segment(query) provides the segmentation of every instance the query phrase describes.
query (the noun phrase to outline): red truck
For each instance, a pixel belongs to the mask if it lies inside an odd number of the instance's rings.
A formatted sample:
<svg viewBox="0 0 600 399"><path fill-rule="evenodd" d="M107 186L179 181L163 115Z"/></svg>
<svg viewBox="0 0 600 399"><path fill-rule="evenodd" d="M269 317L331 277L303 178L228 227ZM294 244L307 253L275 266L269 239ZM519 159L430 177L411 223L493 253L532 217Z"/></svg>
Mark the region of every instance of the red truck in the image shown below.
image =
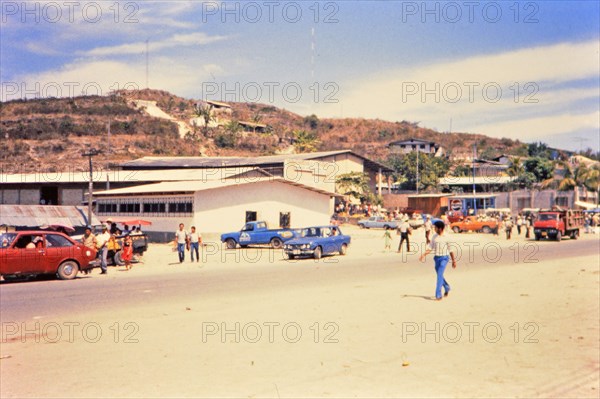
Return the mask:
<svg viewBox="0 0 600 399"><path fill-rule="evenodd" d="M577 239L584 224L584 215L582 211L572 210L567 210L557 207L550 210L546 210L540 211L534 224L534 230L535 240L538 241L542 238L551 238L560 241L563 236L570 236L571 239Z"/></svg>

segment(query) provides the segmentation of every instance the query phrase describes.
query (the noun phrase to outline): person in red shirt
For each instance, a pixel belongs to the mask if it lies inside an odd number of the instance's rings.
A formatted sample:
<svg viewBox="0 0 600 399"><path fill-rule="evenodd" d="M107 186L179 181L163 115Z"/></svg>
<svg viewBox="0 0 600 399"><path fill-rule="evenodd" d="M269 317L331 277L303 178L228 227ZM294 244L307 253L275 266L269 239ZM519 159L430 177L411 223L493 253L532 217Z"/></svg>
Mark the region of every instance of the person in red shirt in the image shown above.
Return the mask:
<svg viewBox="0 0 600 399"><path fill-rule="evenodd" d="M132 266L131 263L133 252L133 241L130 235L128 234L127 234L124 239L123 243L122 254L122 258L125 263L126 270L130 270Z"/></svg>

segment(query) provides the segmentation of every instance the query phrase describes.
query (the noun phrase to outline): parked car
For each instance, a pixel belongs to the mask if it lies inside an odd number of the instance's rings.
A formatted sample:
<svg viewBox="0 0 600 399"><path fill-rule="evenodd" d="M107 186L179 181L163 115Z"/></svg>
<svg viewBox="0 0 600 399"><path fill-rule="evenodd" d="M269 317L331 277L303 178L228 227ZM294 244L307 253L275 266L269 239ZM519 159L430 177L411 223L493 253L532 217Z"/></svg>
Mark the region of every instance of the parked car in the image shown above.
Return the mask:
<svg viewBox="0 0 600 399"><path fill-rule="evenodd" d="M381 216L373 216L366 219L362 219L358 221L358 226L361 228L385 228L396 229L398 225L398 221L388 221L385 217Z"/></svg>
<svg viewBox="0 0 600 399"><path fill-rule="evenodd" d="M490 233L498 228L498 222L492 219L488 220L481 220L477 217L473 216L469 216L458 222L451 223L450 228L456 233L460 233L464 231L474 231L486 233Z"/></svg>
<svg viewBox="0 0 600 399"><path fill-rule="evenodd" d="M221 235L221 241L225 243L228 249L235 249L238 244L243 248L249 245L269 244L274 248L281 248L284 242L294 237L294 232L290 229L268 229L267 223L263 221L247 222L239 232L226 233Z"/></svg>
<svg viewBox="0 0 600 399"><path fill-rule="evenodd" d="M62 233L45 231L19 231L0 234L0 274L7 280L14 280L26 276L32 276L44 274L55 274L61 279L67 280L75 278L79 271L87 272L98 265L96 258L96 251L86 247Z"/></svg>
<svg viewBox="0 0 600 399"><path fill-rule="evenodd" d="M301 229L295 238L286 242L283 247L286 255L289 259L302 256L311 256L319 260L323 255L330 255L338 253L341 255L345 255L350 244L351 240L350 236L343 234L338 226L329 225L331 226L318 226L305 228Z"/></svg>
<svg viewBox="0 0 600 399"><path fill-rule="evenodd" d="M413 213L412 217L410 218L408 222L411 228L413 229L417 229L425 224L425 215L420 213Z"/></svg>

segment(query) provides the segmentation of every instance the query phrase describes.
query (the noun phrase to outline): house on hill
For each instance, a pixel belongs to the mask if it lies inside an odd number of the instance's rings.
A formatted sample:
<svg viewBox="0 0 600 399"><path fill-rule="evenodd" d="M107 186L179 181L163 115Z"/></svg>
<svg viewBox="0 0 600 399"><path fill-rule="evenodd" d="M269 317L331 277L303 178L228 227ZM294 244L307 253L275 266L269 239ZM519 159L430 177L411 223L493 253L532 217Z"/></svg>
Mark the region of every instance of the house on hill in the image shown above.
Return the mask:
<svg viewBox="0 0 600 399"><path fill-rule="evenodd" d="M437 156L441 156L443 151L439 145L434 142L420 139L410 138L412 139L396 141L388 144L388 147L392 153L402 154L406 154L417 151L428 154Z"/></svg>
<svg viewBox="0 0 600 399"><path fill-rule="evenodd" d="M269 131L268 125L259 123L244 121L238 121L238 123L242 128L244 131L248 132L261 133L265 133Z"/></svg>

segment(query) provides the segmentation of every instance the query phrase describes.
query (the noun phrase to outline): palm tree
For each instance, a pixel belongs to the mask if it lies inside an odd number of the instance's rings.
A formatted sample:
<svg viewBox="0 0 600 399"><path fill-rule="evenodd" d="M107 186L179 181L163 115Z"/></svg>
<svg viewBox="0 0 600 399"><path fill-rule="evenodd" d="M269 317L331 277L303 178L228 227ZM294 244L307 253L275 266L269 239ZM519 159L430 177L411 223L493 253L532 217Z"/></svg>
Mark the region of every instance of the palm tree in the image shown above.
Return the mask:
<svg viewBox="0 0 600 399"><path fill-rule="evenodd" d="M210 105L202 106L197 104L194 109L194 115L199 118L202 118L204 122L204 132L206 135L208 128L208 126L210 122L215 120L215 117L212 111L212 105Z"/></svg>
<svg viewBox="0 0 600 399"><path fill-rule="evenodd" d="M553 188L559 191L568 191L574 189L578 185L575 179L575 173L570 163L560 160L562 161L556 161L555 166L555 170L554 174L551 178L544 180L541 184L541 188ZM562 170L562 173L556 173L556 169Z"/></svg>
<svg viewBox="0 0 600 399"><path fill-rule="evenodd" d="M293 131L294 142L294 146L297 152L312 152L316 151L317 147L320 142L318 139L316 134L312 132L307 132L304 130Z"/></svg>
<svg viewBox="0 0 600 399"><path fill-rule="evenodd" d="M588 167L584 164L582 164L575 170L576 180L577 182L588 190L594 192L596 192L600 201L600 165L596 163L593 167Z"/></svg>
<svg viewBox="0 0 600 399"><path fill-rule="evenodd" d="M510 165L508 169L507 170L508 175L513 177L517 177L521 175L525 172L525 168L521 161L521 159L517 157L514 157L510 159Z"/></svg>

